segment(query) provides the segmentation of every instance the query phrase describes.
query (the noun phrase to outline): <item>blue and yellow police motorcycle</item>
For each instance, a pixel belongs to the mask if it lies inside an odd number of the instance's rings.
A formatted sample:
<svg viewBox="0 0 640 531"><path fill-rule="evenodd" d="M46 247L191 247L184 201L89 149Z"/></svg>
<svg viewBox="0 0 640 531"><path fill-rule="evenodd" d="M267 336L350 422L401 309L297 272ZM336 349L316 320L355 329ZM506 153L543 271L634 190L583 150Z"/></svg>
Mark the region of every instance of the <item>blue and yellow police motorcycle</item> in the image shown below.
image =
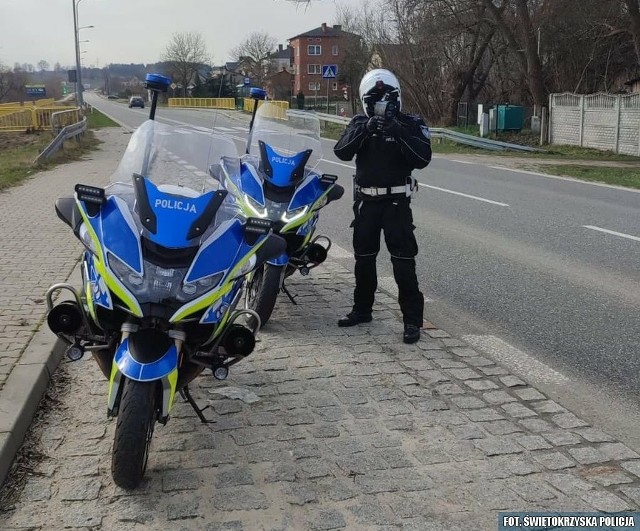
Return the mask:
<svg viewBox="0 0 640 531"><path fill-rule="evenodd" d="M281 107L278 102L264 101L265 93L262 89L252 88L253 110L246 153L242 158L240 173L228 172L223 168L214 175L235 199L245 215L271 221L275 232L286 240L287 246L283 253L258 267L249 275L246 288L245 307L258 313L262 326L270 319L279 291L284 291L295 305L295 300L286 288L285 279L297 271L304 276L326 259L331 245L330 239L323 235L315 235L320 209L343 196L344 188L336 183L337 176L318 172L316 168L322 156L322 142L320 136L320 121L317 113Z"/></svg>
<svg viewBox="0 0 640 531"><path fill-rule="evenodd" d="M49 328L68 344L67 355L73 361L90 351L109 383L107 416L117 418L112 456L112 474L116 485L133 490L143 479L155 422L167 423L177 393L190 403L203 423L208 421L189 392L188 384L207 369L218 379L226 379L230 367L252 353L260 320L254 311L238 307L247 274L285 252L286 242L272 232L271 221L248 217L209 174L209 167L224 159L226 170L232 175L240 173L240 162L233 140L199 128L169 126L154 120L159 92L164 91L171 81L162 76L148 75L146 84L153 94L150 118L135 131L109 186L103 188L78 184L73 197L58 198L55 206L58 216L71 227L85 248L81 263L82 287L79 291L69 284L54 284L47 293ZM69 292L69 300L53 302L57 292Z"/></svg>

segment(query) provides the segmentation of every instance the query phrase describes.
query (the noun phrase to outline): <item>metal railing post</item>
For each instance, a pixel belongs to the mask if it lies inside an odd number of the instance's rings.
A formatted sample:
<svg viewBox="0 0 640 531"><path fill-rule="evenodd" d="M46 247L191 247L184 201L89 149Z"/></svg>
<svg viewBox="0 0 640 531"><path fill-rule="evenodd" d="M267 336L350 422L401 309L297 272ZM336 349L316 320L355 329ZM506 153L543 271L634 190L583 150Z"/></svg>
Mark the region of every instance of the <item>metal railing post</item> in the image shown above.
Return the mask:
<svg viewBox="0 0 640 531"><path fill-rule="evenodd" d="M584 103L585 97L584 95L580 95L580 117L579 140L579 146L583 148L584 128L584 120L585 108Z"/></svg>
<svg viewBox="0 0 640 531"><path fill-rule="evenodd" d="M616 118L615 141L614 148L615 154L619 152L620 129L621 115L621 95L618 95L616 101L616 107L617 109Z"/></svg>

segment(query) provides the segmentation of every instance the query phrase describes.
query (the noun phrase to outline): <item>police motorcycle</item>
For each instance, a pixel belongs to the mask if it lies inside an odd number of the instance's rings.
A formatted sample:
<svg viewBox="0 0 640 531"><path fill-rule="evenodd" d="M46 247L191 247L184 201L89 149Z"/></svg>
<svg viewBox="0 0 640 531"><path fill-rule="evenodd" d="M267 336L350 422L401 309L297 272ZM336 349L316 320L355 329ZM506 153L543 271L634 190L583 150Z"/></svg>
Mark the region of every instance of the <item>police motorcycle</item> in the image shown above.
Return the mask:
<svg viewBox="0 0 640 531"><path fill-rule="evenodd" d="M212 174L236 200L245 215L272 221L274 231L287 241L286 251L255 269L249 275L246 288L245 307L255 311L264 325L271 316L278 294L282 290L295 305L295 301L285 284L285 279L297 271L304 276L326 259L332 243L328 237L315 234L319 210L342 196L345 189L336 183L337 176L318 173L315 169L322 157L319 119L316 113L282 108L273 102L265 101L265 90L252 88L250 92L254 105L246 151L241 160L241 173L227 172L224 166Z"/></svg>
<svg viewBox="0 0 640 531"><path fill-rule="evenodd" d="M165 91L171 80L160 75L148 75L145 84L153 93L150 117L133 134L124 155L107 188L76 184L74 196L57 199L56 214L69 226L85 248L81 261L82 285L80 292L68 284L55 284L47 291L48 327L68 344L67 357L76 361L89 351L108 380L107 416L117 417L111 467L114 483L126 489L133 489L143 480L155 423L167 424L177 392L191 405L202 422L209 422L190 394L188 384L207 369L216 379L226 379L230 367L253 352L259 319L255 311L237 308L247 273L282 254L287 243L272 232L269 220L247 217L207 173L210 161L225 160L225 168L232 174L241 172L236 146L229 138L196 128L170 126L154 121L159 92ZM70 293L70 299L54 303L55 293Z"/></svg>

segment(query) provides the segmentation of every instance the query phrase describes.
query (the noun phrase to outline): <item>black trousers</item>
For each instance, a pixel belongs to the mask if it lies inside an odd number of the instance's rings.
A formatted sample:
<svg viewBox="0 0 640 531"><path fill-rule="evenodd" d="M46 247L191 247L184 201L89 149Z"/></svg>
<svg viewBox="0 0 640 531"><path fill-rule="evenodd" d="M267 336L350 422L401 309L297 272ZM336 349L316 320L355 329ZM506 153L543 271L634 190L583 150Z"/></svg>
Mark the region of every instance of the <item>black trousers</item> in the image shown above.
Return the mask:
<svg viewBox="0 0 640 531"><path fill-rule="evenodd" d="M369 200L358 200L354 203L353 244L355 259L355 272L356 286L354 292L354 311L364 314L371 314L377 283L376 261L380 246L380 232L384 232L385 243L390 254L393 267L394 278L398 286L398 300L403 316L404 323L421 327L423 323L424 298L419 289L415 268L415 258L418 252L409 197Z"/></svg>

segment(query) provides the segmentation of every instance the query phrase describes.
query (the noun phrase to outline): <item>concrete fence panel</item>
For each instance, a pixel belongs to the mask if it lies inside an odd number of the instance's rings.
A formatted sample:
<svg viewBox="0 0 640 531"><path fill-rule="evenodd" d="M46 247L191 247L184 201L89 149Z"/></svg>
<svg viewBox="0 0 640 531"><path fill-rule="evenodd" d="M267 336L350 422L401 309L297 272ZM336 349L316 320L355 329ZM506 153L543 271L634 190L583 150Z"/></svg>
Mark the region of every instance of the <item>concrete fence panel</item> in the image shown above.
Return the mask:
<svg viewBox="0 0 640 531"><path fill-rule="evenodd" d="M617 153L640 156L640 94L622 95L600 94L584 95L566 93L550 95L550 143L571 145L613 151Z"/></svg>

